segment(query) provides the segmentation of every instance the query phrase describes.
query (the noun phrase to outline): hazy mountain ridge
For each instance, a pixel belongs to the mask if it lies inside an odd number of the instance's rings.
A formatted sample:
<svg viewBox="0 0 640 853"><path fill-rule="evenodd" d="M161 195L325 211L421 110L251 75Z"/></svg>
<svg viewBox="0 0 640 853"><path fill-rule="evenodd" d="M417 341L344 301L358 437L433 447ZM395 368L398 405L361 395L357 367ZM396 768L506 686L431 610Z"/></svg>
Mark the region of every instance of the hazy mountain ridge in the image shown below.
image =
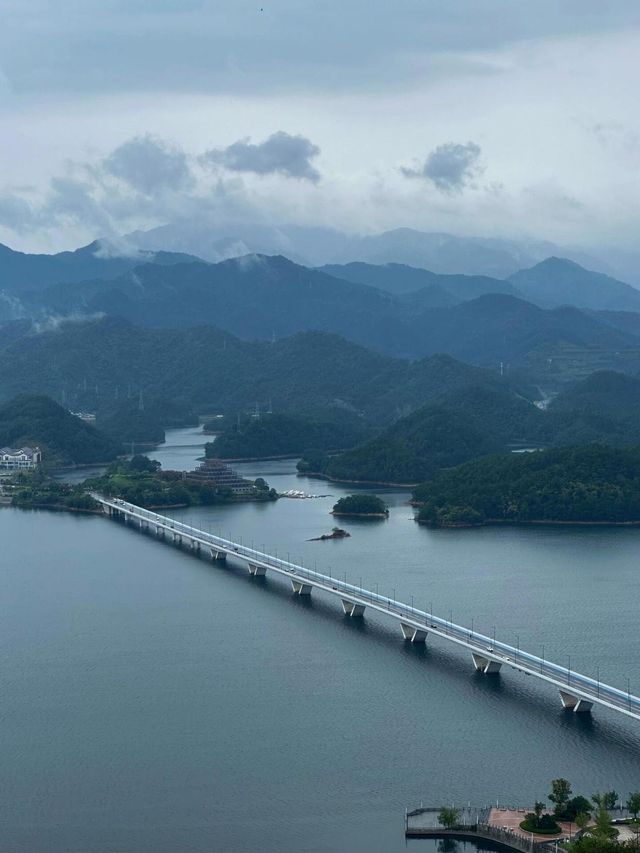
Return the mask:
<svg viewBox="0 0 640 853"><path fill-rule="evenodd" d="M333 228L285 224L267 225L256 223L224 225L208 223L194 223L190 220L172 222L147 231L136 231L124 239L146 250L166 250L189 253L213 262L252 253L271 255L284 254L296 262L313 266L359 262L374 264L395 263L428 269L437 274L466 274L505 278L523 268L532 266L550 256L561 256L587 267L609 275L625 278L627 273L635 273L632 280L640 285L640 256L601 251L591 252L559 246L550 241L472 237L464 237L442 232L427 232L404 227L367 235L349 233Z"/></svg>
<svg viewBox="0 0 640 853"><path fill-rule="evenodd" d="M550 257L530 269L521 270L511 275L509 279L524 298L543 307L556 307L566 304L593 310L624 311L640 311L640 291L630 285L604 274L585 269L576 263L564 258Z"/></svg>
<svg viewBox="0 0 640 853"><path fill-rule="evenodd" d="M268 339L307 330L317 330L341 335L356 343L395 356L417 358L441 352L478 364L505 362L523 363L531 350L562 346L623 348L638 344L634 336L577 309L544 310L512 295L492 292L449 306L432 306L421 291L399 297L372 286L334 278L320 270L305 268L284 257L250 256L214 264L198 263L139 266L118 279L52 286L42 296L43 309L55 315L100 314L119 316L140 325L164 327L187 327L209 322L245 339ZM491 287L491 280L453 276L454 286ZM503 288L511 289L510 283L499 283Z"/></svg>

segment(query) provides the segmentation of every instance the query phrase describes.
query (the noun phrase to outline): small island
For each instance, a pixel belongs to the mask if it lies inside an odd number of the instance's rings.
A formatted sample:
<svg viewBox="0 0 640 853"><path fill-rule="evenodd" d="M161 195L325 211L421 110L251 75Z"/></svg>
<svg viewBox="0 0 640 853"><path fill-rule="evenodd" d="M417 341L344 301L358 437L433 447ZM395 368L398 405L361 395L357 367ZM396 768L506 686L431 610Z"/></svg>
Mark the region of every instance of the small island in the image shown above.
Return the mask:
<svg viewBox="0 0 640 853"><path fill-rule="evenodd" d="M307 541L325 541L334 539L338 539L349 538L351 534L345 530L341 528L337 527L333 527L331 534L324 534L318 537L315 537Z"/></svg>
<svg viewBox="0 0 640 853"><path fill-rule="evenodd" d="M378 496L370 494L354 494L339 499L333 507L332 512L333 516L351 516L375 518L386 518L389 513L387 506Z"/></svg>

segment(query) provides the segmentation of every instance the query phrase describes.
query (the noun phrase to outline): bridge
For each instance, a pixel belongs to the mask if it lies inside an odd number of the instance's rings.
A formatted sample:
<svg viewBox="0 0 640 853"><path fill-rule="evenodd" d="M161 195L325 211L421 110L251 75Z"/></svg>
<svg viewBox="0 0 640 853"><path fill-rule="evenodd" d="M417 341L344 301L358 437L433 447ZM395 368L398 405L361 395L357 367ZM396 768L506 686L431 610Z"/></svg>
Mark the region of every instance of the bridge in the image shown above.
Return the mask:
<svg viewBox="0 0 640 853"><path fill-rule="evenodd" d="M93 498L99 502L107 515L138 527L164 541L188 548L193 552L216 561L225 561L228 557L244 563L252 576L263 576L270 572L289 578L294 595L308 596L314 590L339 598L345 615L355 618L363 617L367 607L399 622L403 638L410 643L425 643L429 634L441 638L467 650L470 654L476 671L489 675L495 674L505 667L536 678L557 688L564 708L577 713L590 712L595 703L640 721L640 697L574 671L468 628L426 612L407 604L274 556L195 528L181 522L116 498L106 498L94 492Z"/></svg>

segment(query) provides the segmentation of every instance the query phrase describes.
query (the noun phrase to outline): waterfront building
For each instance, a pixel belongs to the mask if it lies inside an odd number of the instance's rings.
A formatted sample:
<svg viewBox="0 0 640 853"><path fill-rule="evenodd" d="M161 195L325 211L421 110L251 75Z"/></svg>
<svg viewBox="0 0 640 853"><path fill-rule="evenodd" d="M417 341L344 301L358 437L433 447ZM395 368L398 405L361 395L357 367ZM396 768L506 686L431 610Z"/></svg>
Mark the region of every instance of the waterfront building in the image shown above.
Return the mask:
<svg viewBox="0 0 640 853"><path fill-rule="evenodd" d="M9 470L19 470L35 468L42 460L42 454L40 448L23 447L18 449L8 447L0 448L0 469Z"/></svg>
<svg viewBox="0 0 640 853"><path fill-rule="evenodd" d="M244 479L234 470L229 466L217 459L207 459L194 471L187 472L186 479L211 485L217 488L228 488L235 494L251 494L255 489L253 483Z"/></svg>

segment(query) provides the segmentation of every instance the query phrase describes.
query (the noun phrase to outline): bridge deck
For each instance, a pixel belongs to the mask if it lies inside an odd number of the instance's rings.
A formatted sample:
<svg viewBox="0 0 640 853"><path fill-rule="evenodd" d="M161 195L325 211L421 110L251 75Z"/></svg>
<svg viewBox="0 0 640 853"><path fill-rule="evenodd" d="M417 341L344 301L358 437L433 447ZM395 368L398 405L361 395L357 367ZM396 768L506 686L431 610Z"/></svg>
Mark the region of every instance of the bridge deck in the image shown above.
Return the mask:
<svg viewBox="0 0 640 853"><path fill-rule="evenodd" d="M490 674L505 666L554 685L559 689L564 706L576 711L588 711L594 702L640 721L640 697L624 691L482 634L409 605L296 564L198 529L173 519L118 499L108 499L94 493L106 512L137 521L141 525L153 526L157 533L167 533L185 540L198 549L209 548L214 556L229 556L245 562L254 573L261 574L271 571L290 578L296 593L309 594L312 588L340 598L346 611L359 617L367 607L400 621L405 639L423 642L427 634L433 634L465 648L473 655L476 668Z"/></svg>

